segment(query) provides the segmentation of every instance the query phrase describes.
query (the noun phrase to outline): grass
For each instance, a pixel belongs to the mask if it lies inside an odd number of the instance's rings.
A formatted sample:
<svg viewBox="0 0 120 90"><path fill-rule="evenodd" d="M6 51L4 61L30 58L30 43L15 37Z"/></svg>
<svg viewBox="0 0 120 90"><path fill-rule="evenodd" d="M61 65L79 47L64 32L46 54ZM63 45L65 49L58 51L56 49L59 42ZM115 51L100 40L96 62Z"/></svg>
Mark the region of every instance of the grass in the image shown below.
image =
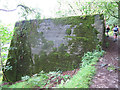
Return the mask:
<svg viewBox="0 0 120 90"><path fill-rule="evenodd" d="M49 88L50 81L48 81L49 77L50 77L54 76L55 78L59 76L60 76L63 78L65 79L61 81L61 84L59 84L55 87L58 88L89 88L89 86L91 82L91 80L95 73L96 69L94 65L97 63L99 57L101 57L103 55L104 51L99 51L95 50L94 52L87 52L82 59L82 63L80 65L80 70L78 71L76 75L75 75L71 78L70 78L67 76L62 76L61 75L59 72L51 72L47 73L41 72L38 74L33 75L32 77L26 76L23 77L22 80L23 81L17 82L16 83L11 85L7 84L1 87L4 88L42 88L47 84ZM56 80L57 82L57 79Z"/></svg>
<svg viewBox="0 0 120 90"><path fill-rule="evenodd" d="M108 72L109 71L117 69L113 66L111 66L107 67Z"/></svg>
<svg viewBox="0 0 120 90"><path fill-rule="evenodd" d="M14 84L10 85L8 84L3 86L2 88L30 88L41 87L42 88L47 82L48 77L47 74L46 74L42 72L40 72L40 73L28 78L27 76L24 76L23 80L19 82L17 82Z"/></svg>
<svg viewBox="0 0 120 90"><path fill-rule="evenodd" d="M91 84L91 80L95 73L96 69L94 65L97 63L99 56L100 58L103 54L103 51L99 52L100 51L94 51L93 53L91 52L86 53L82 59L82 64L80 68L80 69L77 74L72 77L74 78L72 78L67 82L63 82L56 87L60 88L89 88L90 82Z"/></svg>
<svg viewBox="0 0 120 90"><path fill-rule="evenodd" d="M50 80L56 80L54 81L58 83L58 79L56 79L60 76L62 79L63 77L65 81L69 78L71 77L68 75L63 75L65 76L61 75L61 72L59 71L57 72L51 72L47 73L41 72L38 74L36 74L30 77L31 76L26 76L22 77L22 81L17 82L11 85L10 85L6 82L4 82L4 86L1 87L4 88L45 88L43 87L47 84L46 88L50 86L50 82L49 78L54 77Z"/></svg>
<svg viewBox="0 0 120 90"><path fill-rule="evenodd" d="M89 88L88 84L89 86L89 81L90 81L95 72L95 68L91 66L88 65L86 66L79 71L78 72L71 80L70 79L68 83L65 83L65 85L63 84L58 85L59 88ZM88 70L88 68L89 68L89 69Z"/></svg>

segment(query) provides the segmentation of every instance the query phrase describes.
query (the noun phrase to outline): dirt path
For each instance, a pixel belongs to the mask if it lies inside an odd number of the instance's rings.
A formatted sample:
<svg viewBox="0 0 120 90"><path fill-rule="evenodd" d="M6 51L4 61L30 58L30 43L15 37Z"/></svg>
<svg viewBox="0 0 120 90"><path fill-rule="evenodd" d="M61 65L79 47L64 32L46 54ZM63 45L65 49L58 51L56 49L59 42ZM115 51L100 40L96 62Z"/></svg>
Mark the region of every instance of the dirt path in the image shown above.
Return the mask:
<svg viewBox="0 0 120 90"><path fill-rule="evenodd" d="M119 54L118 56L118 50L120 50L120 47L118 47L120 42L120 35L119 38L117 42L113 42L113 36L111 36L107 38L106 41L107 43L108 41L109 45L106 49L106 47L103 49L107 52L106 53L103 57L99 59L99 61L96 66L97 70L96 74L93 79L92 82L93 82L90 87L91 88L118 88L120 81L118 81L118 70L120 70L118 66L118 61L120 61L120 59L117 57L120 56Z"/></svg>

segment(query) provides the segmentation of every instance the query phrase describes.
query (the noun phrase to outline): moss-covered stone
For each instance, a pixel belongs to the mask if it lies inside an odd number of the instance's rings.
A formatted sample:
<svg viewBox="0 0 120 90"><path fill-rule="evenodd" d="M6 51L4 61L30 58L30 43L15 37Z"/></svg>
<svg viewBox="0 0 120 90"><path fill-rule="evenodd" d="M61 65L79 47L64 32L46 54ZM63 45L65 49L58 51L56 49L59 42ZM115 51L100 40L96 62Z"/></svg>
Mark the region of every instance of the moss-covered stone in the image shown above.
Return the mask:
<svg viewBox="0 0 120 90"><path fill-rule="evenodd" d="M102 34L94 27L95 21L95 16L82 16L84 17L78 16L71 16L73 17L68 17L52 19L41 20L37 20L23 21L16 23L15 28L16 28L11 44L8 57L10 57L7 61L12 68L12 70L5 70L5 74L9 82L14 82L20 80L22 76L28 75L32 75L39 72L43 70L44 71L46 72L59 70L64 71L68 70L72 70L75 68L79 67L80 62L81 64L81 59L85 52L90 51L91 51L96 48L96 45L100 43L99 42L97 34ZM101 18L97 19L100 20L104 18L100 15ZM8 66L8 64L5 65Z"/></svg>
<svg viewBox="0 0 120 90"><path fill-rule="evenodd" d="M7 61L6 66L12 66L12 70L9 70L5 69L5 75L7 79L7 81L11 82L15 82L16 81L21 80L21 77L27 75L32 75L32 67L33 65L31 53L31 45L29 40L28 39L30 33L33 29L37 29L36 28L35 24L31 21L21 21L23 22L18 23L20 24L16 23L16 27L17 27L14 33L13 38L11 42L10 48L14 48L15 49L10 49L9 52L8 57L9 59ZM33 23L32 24L32 25L29 24ZM33 39L33 37L30 38ZM7 63L10 62L9 64ZM5 81L5 78L4 79Z"/></svg>
<svg viewBox="0 0 120 90"><path fill-rule="evenodd" d="M66 30L66 34L70 35L71 33L71 29L70 28Z"/></svg>

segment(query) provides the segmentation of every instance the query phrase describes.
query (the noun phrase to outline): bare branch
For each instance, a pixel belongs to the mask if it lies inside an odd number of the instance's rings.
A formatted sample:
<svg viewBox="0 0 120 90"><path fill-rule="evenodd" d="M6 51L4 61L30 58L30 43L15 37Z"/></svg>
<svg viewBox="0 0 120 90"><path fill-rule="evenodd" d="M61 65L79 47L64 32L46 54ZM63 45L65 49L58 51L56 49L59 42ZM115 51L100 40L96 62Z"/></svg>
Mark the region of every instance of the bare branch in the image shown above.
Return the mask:
<svg viewBox="0 0 120 90"><path fill-rule="evenodd" d="M72 4L71 6L68 2L68 4L72 10L73 10L76 15L77 15L77 14L72 6Z"/></svg>
<svg viewBox="0 0 120 90"><path fill-rule="evenodd" d="M4 9L0 9L0 11L11 12L17 10L18 7L22 7L26 10L29 9L27 10L32 11L30 8L24 5L19 4L19 6L18 4L16 9L8 10Z"/></svg>
<svg viewBox="0 0 120 90"><path fill-rule="evenodd" d="M11 12L17 10L15 9L9 10L1 9L0 10L0 11Z"/></svg>

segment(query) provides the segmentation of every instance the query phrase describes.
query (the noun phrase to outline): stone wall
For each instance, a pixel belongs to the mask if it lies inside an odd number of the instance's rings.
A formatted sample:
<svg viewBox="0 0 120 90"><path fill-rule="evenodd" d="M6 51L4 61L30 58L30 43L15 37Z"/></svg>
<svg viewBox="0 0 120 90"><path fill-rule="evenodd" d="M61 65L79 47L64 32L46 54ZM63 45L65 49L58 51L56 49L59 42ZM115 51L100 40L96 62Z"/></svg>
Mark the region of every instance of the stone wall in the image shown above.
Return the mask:
<svg viewBox="0 0 120 90"><path fill-rule="evenodd" d="M91 51L95 49L97 44L98 45L101 41L101 45L103 43L104 33L104 27L103 16L101 15L96 15L92 16L86 16L80 17L82 16L76 16L60 18L50 19L38 20L34 20L17 22L15 26L15 30L13 38L11 42L11 44L8 57L10 58L7 61L6 66L12 66L12 70L7 70L6 68L5 74L9 82L14 82L20 80L22 76L29 75L31 75L30 76L43 70L43 71L47 72L52 71L56 71L61 70L59 71L73 70L74 68L78 68L81 61L82 56L88 51Z"/></svg>

